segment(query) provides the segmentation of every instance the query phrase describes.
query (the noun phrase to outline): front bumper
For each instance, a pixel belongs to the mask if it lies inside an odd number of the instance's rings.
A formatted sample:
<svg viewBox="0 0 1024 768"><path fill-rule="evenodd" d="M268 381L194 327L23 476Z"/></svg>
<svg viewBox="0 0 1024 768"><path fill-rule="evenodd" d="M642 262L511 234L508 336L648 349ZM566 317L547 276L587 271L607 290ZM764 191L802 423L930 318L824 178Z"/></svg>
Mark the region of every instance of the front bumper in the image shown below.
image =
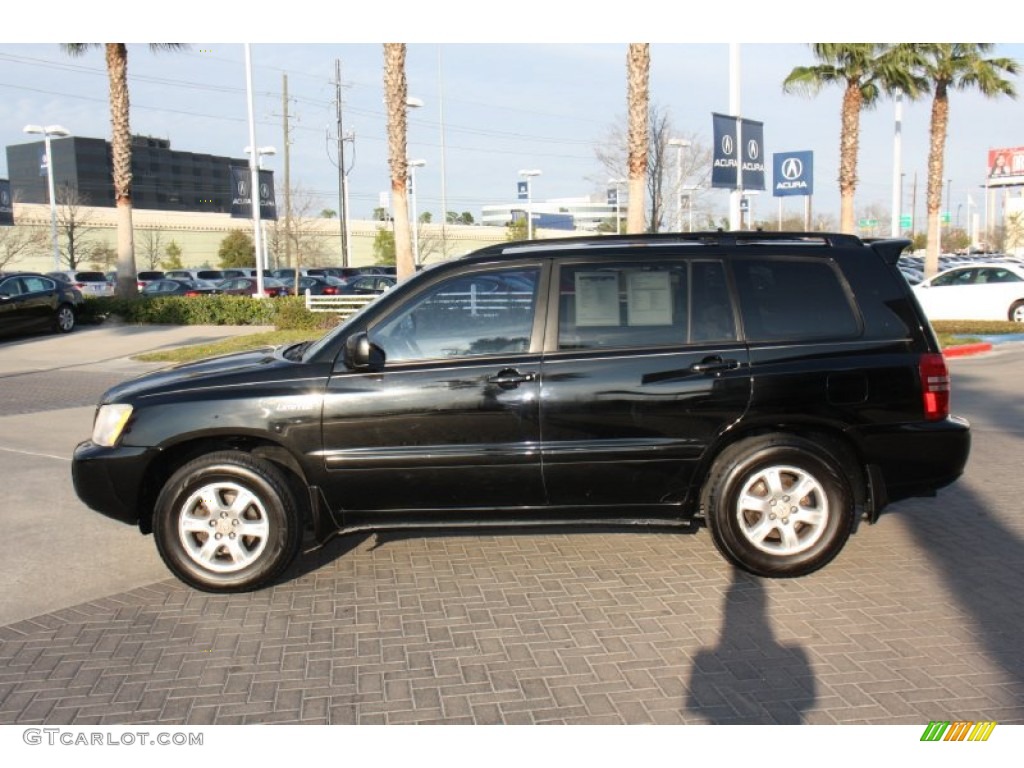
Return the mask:
<svg viewBox="0 0 1024 768"><path fill-rule="evenodd" d="M139 501L142 497L143 485L146 467L150 464L156 449L143 447L103 447L86 440L75 448L72 463L72 477L76 494L90 508L116 520L131 524L138 524L140 520Z"/></svg>

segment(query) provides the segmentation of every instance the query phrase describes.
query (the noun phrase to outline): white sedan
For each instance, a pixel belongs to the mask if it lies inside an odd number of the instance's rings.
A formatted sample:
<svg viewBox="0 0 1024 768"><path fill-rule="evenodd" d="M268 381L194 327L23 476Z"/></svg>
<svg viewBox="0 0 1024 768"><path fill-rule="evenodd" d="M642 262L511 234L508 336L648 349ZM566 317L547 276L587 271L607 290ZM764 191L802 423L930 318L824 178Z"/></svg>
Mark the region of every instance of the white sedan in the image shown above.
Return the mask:
<svg viewBox="0 0 1024 768"><path fill-rule="evenodd" d="M913 286L913 291L929 320L996 320L1024 322L1024 267L1009 263L981 263L958 266L942 272L930 279Z"/></svg>

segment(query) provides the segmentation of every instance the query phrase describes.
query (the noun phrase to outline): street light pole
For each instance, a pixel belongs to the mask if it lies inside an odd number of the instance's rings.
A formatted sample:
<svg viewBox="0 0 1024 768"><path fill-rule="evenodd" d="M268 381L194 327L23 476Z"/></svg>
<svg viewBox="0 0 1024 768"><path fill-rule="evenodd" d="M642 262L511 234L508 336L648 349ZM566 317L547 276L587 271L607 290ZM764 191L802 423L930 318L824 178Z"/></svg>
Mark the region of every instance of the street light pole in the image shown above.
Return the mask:
<svg viewBox="0 0 1024 768"><path fill-rule="evenodd" d="M420 263L419 250L418 225L416 199L417 193L415 169L426 165L426 161L421 159L407 161L409 176L410 205L412 218L412 233L414 266Z"/></svg>
<svg viewBox="0 0 1024 768"><path fill-rule="evenodd" d="M691 141L684 139L670 139L668 145L677 148L676 189L676 232L682 232L682 181L683 177L682 168L682 164L683 150L691 146Z"/></svg>
<svg viewBox="0 0 1024 768"><path fill-rule="evenodd" d="M526 179L527 195L527 240L533 240L532 212L532 178L541 175L542 171L535 169L528 170L520 170L518 174Z"/></svg>
<svg viewBox="0 0 1024 768"><path fill-rule="evenodd" d="M257 255L257 260L262 259L262 270L265 272L269 271L268 239L266 234L265 221L261 215L260 220L260 226L262 238L262 252ZM276 154L276 148L272 146L257 147L257 166L259 171L263 171L263 158L266 156L272 156ZM254 205L259 205L261 201L259 194L259 188L253 192L252 199ZM248 155L251 151L251 147L247 147L243 150Z"/></svg>
<svg viewBox="0 0 1024 768"><path fill-rule="evenodd" d="M55 193L55 185L53 167L53 159L51 151L51 136L62 137L70 135L68 130L58 125L43 126L30 124L24 127L24 133L43 135L47 165L48 189L51 214L51 240L55 272L60 269L60 259L57 232L57 213Z"/></svg>

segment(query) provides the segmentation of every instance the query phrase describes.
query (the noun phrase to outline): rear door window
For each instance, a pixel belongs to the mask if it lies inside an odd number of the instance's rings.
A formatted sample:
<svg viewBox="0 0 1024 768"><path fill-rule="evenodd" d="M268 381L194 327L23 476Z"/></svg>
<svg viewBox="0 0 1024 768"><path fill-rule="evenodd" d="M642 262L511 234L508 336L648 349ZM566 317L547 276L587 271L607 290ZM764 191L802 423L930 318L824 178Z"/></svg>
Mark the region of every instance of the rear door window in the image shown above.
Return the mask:
<svg viewBox="0 0 1024 768"><path fill-rule="evenodd" d="M765 258L737 259L732 262L746 336L749 341L802 341L852 338L860 335L860 323L843 280L830 262L814 259L781 257L776 259Z"/></svg>
<svg viewBox="0 0 1024 768"><path fill-rule="evenodd" d="M560 273L558 350L579 350L609 348L635 348L680 345L710 341L727 341L736 339L735 318L723 264L716 260L680 260L669 262L598 263L563 267Z"/></svg>

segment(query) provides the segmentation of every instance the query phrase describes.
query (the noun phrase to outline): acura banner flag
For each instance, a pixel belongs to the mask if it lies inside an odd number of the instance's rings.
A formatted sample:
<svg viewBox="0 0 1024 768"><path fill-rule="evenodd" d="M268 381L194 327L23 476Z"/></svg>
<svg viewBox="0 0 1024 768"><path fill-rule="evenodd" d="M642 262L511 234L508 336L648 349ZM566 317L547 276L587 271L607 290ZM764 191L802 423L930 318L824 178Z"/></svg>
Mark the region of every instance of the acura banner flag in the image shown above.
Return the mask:
<svg viewBox="0 0 1024 768"><path fill-rule="evenodd" d="M13 209L10 181L0 179L0 226L14 226Z"/></svg>
<svg viewBox="0 0 1024 768"><path fill-rule="evenodd" d="M763 142L763 123L743 118L713 113L714 154L711 187L718 188L760 190L765 190L765 172ZM742 185L737 184L737 170L741 159L742 163Z"/></svg>
<svg viewBox="0 0 1024 768"><path fill-rule="evenodd" d="M808 151L773 153L773 195L777 197L782 196L808 196L813 195L813 152Z"/></svg>
<svg viewBox="0 0 1024 768"><path fill-rule="evenodd" d="M232 190L231 217L251 219L252 215L250 190L251 180L251 173L249 168L236 166L231 168ZM264 220L276 220L277 216L273 180L273 172L269 170L259 170L259 184L260 218Z"/></svg>

